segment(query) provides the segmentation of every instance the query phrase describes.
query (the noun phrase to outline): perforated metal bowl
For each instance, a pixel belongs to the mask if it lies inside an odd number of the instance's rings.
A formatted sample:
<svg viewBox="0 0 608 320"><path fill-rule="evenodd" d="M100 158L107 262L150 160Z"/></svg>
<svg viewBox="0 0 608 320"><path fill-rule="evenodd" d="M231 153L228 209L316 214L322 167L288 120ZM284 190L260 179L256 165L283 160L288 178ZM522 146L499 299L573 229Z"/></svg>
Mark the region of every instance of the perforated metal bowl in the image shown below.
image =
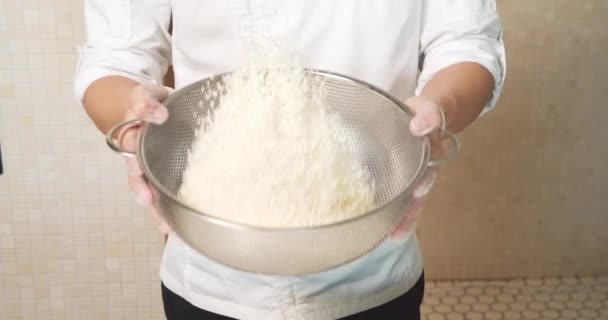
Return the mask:
<svg viewBox="0 0 608 320"><path fill-rule="evenodd" d="M128 156L136 156L143 171L152 186L157 209L180 238L197 251L211 259L238 270L265 274L290 275L313 273L339 266L362 256L380 244L398 225L411 203L413 187L424 175L428 168L440 162L429 160L430 146L428 139L414 136L409 132L409 123L413 115L404 104L381 90L363 82L337 74L315 70L307 70L312 85L324 84L324 101L328 112L340 114L345 123L344 140L356 157L368 167L377 187L376 209L351 219L325 226L296 228L264 228L233 223L220 219L221 213L210 214L194 209L177 198L187 160L188 153L202 118L219 105L219 96L204 94L201 88L223 89L223 75L202 80L174 92L165 102L171 116L163 125L145 124L141 119L120 123L108 132L107 141L111 148ZM122 149L119 142L112 139L115 133L126 127L144 123L139 133L137 153ZM453 152L440 161L449 160L458 150L458 140L451 134L443 132L454 144Z"/></svg>

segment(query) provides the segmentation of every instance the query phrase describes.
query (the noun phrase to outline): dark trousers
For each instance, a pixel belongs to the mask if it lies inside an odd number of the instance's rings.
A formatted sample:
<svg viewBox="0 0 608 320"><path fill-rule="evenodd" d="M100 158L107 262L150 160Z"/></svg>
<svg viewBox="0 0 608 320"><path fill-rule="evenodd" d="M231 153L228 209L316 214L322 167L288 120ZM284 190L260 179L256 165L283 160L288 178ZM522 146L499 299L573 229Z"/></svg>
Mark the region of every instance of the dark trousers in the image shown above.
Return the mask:
<svg viewBox="0 0 608 320"><path fill-rule="evenodd" d="M345 320L379 320L377 319L388 320L396 319L416 320L420 320L420 307L424 293L424 275L422 275L413 288L401 296L387 303L372 309L343 318ZM231 320L232 318L212 313L198 308L194 306L162 285L162 296L165 313L167 320Z"/></svg>

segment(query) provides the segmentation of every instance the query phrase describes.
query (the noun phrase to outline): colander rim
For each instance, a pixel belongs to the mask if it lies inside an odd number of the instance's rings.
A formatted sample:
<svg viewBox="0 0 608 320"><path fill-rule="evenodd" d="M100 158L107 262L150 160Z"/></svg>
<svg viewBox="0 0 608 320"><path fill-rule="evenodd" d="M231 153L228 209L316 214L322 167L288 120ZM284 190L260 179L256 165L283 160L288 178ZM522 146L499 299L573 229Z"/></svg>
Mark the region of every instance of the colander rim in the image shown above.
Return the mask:
<svg viewBox="0 0 608 320"><path fill-rule="evenodd" d="M234 229L245 229L250 231L255 230L263 232L284 232L289 231L294 232L310 230L330 229L343 225L349 224L361 219L365 219L384 210L387 207L408 193L410 193L417 183L424 175L428 169L428 164L430 157L430 142L427 136L417 138L422 139L422 157L413 179L405 189L381 205L362 214L343 220L321 225L290 227L268 227L228 221L209 214L190 206L179 199L159 182L152 173L145 158L143 148L146 137L146 132L150 126L155 126L157 124L145 123L143 127L139 132L137 140L137 149L136 156L143 173L148 181L159 192L173 201L177 205L203 219L215 224ZM372 92L394 103L401 111L406 113L411 118L414 114L403 102L384 90L367 82L335 72L311 68L305 68L306 73L319 75L325 77L331 77L348 82L352 82L367 88ZM164 106L169 105L173 100L177 99L181 96L180 92L189 92L194 87L200 87L201 83L226 76L231 72L227 72L208 77L194 82L176 91L163 101Z"/></svg>

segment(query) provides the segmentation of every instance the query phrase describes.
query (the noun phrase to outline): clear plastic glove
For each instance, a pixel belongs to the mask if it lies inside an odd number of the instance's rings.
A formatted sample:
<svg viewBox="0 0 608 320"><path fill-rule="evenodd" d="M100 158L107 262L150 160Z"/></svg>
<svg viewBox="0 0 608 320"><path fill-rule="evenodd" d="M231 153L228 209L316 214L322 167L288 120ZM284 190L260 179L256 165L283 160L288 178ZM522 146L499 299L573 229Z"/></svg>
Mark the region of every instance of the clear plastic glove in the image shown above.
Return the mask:
<svg viewBox="0 0 608 320"><path fill-rule="evenodd" d="M440 128L445 125L444 118L441 107L436 103L419 95L406 100L406 103L415 114L410 124L410 130L413 135L418 136L423 136L428 135L431 143L431 158L436 159L442 156L443 152L440 133ZM424 206L425 200L435 181L437 172L437 167L432 167L427 170L425 175L414 189L412 203L403 219L395 230L392 235L392 239L403 239L414 229L419 219Z"/></svg>
<svg viewBox="0 0 608 320"><path fill-rule="evenodd" d="M168 111L161 102L172 92L172 88L154 85L139 85L130 92L131 108L127 111L125 120L142 119L153 123L160 124L167 120L168 116ZM135 157L129 157L125 156L128 172L129 186L135 197L138 204L150 208L154 218L158 225L160 232L165 234L170 232L170 227L153 206L153 194L143 173ZM140 127L136 126L127 128L118 136L122 135L122 144L126 150L135 150L138 131Z"/></svg>

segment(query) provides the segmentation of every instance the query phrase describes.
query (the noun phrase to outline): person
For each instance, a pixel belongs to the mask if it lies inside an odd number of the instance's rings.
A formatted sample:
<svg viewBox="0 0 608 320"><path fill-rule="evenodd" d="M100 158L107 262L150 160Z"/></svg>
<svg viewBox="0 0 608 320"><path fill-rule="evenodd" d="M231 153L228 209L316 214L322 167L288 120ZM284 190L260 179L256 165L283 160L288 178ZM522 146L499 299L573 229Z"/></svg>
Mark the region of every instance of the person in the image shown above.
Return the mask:
<svg viewBox="0 0 608 320"><path fill-rule="evenodd" d="M440 126L458 133L496 104L504 81L506 66L501 24L494 0L411 0L407 1L295 0L234 0L230 1L192 0L87 0L84 5L88 40L79 49L79 60L75 77L75 94L99 130L105 133L115 124L126 119L141 118L160 124L169 113L160 102L172 92L163 85L163 78L169 66L173 66L176 89L206 77L234 70L242 60L245 45L257 34L268 34L284 40L307 67L337 72L368 82L403 100L416 113L409 129L417 136L430 135L433 151L441 150ZM424 286L422 255L413 228L416 218L411 219L371 252L347 264L320 273L289 277L247 273L224 266L196 252L175 235L152 208L162 232L169 233L160 270L164 308L167 319L419 319ZM129 184L139 203L150 207L152 195L135 160L127 159ZM134 146L137 128L125 133L124 146Z"/></svg>

